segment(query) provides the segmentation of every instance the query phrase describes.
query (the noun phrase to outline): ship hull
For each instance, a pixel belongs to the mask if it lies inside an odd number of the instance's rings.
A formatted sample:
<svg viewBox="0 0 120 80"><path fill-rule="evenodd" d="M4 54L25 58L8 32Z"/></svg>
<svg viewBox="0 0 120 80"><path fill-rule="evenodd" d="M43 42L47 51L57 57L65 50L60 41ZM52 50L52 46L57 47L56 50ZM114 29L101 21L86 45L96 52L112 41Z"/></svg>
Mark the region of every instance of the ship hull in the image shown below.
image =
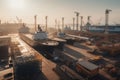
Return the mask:
<svg viewBox="0 0 120 80"><path fill-rule="evenodd" d="M53 45L49 45L49 42L47 46L47 44L42 44L46 42L45 41L41 42L43 41L36 41L26 36L26 34L22 34L20 33L19 35L21 39L27 43L29 45L38 51L40 51L42 55L43 54L47 54L52 55L54 51L54 48L58 46L57 44Z"/></svg>
<svg viewBox="0 0 120 80"><path fill-rule="evenodd" d="M73 39L70 37L71 38L67 37L65 39L67 44L73 45L75 41L75 39Z"/></svg>
<svg viewBox="0 0 120 80"><path fill-rule="evenodd" d="M21 39L31 46L34 47L39 45L35 42L37 41L34 41L24 35L25 34L20 33L19 35Z"/></svg>
<svg viewBox="0 0 120 80"><path fill-rule="evenodd" d="M50 38L53 40L58 42L59 44L57 47L58 49L63 50L64 46L64 45L66 42L66 40L56 37L57 38Z"/></svg>

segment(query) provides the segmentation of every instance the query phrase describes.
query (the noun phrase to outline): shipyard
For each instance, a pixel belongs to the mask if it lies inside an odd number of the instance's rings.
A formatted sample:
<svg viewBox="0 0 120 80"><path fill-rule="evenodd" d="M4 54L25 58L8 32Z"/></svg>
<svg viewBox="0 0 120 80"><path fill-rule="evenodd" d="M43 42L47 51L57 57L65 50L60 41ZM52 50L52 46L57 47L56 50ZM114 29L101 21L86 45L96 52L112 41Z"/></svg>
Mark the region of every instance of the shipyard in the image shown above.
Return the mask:
<svg viewBox="0 0 120 80"><path fill-rule="evenodd" d="M120 2L110 0L110 2L105 1L91 2L87 0L82 2L83 1L74 1L70 0L70 1L64 0L59 1L51 0L52 1L46 0L35 1L29 0L31 1L20 0L22 1L16 0L12 0L10 1L6 0L4 1L0 1L1 8L0 21L0 80L120 80L120 15L119 17L120 9L119 11L120 6L117 4ZM93 4L96 2L97 6ZM91 11L95 9L97 11ZM87 8L84 7L87 6Z"/></svg>

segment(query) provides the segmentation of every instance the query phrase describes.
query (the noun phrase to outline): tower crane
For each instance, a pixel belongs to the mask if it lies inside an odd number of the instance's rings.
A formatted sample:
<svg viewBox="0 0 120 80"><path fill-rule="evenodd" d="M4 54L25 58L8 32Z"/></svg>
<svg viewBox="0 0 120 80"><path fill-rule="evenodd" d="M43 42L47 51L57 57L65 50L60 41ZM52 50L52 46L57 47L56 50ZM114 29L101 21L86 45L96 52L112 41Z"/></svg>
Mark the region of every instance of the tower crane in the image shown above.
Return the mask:
<svg viewBox="0 0 120 80"><path fill-rule="evenodd" d="M73 18L73 31L74 29L75 25L74 27L75 23L75 18Z"/></svg>
<svg viewBox="0 0 120 80"><path fill-rule="evenodd" d="M87 24L86 30L89 31L89 28L91 24L90 23L90 17L92 16L88 16L87 21L88 19L86 26Z"/></svg>
<svg viewBox="0 0 120 80"><path fill-rule="evenodd" d="M88 22L90 25L90 20L91 16L88 16Z"/></svg>
<svg viewBox="0 0 120 80"><path fill-rule="evenodd" d="M81 25L80 28L82 32L82 28L83 24L82 25L83 21L83 16L79 16L81 17Z"/></svg>
<svg viewBox="0 0 120 80"><path fill-rule="evenodd" d="M64 30L64 17L62 17L62 30Z"/></svg>
<svg viewBox="0 0 120 80"><path fill-rule="evenodd" d="M76 28L78 31L79 21L79 12L75 12L77 11L73 12L76 14Z"/></svg>
<svg viewBox="0 0 120 80"><path fill-rule="evenodd" d="M35 15L34 18L35 29L35 33L37 30L37 15Z"/></svg>
<svg viewBox="0 0 120 80"><path fill-rule="evenodd" d="M108 33L108 26L109 16L109 12L113 11L109 9L106 9L105 12L105 33Z"/></svg>

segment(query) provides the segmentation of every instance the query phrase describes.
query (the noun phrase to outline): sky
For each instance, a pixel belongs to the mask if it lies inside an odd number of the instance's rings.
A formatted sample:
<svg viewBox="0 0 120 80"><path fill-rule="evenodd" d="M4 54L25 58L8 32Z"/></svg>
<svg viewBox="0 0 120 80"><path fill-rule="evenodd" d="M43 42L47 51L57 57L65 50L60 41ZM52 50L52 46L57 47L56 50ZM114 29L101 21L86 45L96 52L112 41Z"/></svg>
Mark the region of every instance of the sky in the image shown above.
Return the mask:
<svg viewBox="0 0 120 80"><path fill-rule="evenodd" d="M76 16L74 12L76 11L80 13L80 16L83 16L84 23L86 23L87 17L87 16L91 16L91 23L93 24L97 24L99 23L104 24L105 22L105 10L107 9L111 9L112 11L109 15L109 24L120 24L120 0L0 0L0 18L2 22L8 21L9 22L17 22L16 16L23 20L23 22L28 23L34 23L34 15L37 15L37 23L42 24L46 23L45 22L45 16L48 16L48 24L55 24L55 19L61 23L62 17L66 18L65 19L65 24L69 24L73 22L72 20L74 16L75 18Z"/></svg>

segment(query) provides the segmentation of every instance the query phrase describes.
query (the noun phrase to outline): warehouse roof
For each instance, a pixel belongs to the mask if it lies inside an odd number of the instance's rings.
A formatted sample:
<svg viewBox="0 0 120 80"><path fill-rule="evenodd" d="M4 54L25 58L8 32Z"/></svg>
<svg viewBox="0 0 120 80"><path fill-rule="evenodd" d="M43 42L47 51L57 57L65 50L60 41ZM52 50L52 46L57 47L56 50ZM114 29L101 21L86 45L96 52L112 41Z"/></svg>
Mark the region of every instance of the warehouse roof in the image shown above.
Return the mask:
<svg viewBox="0 0 120 80"><path fill-rule="evenodd" d="M76 62L85 68L91 71L97 69L98 67L98 66L88 61L84 60L79 60L81 61Z"/></svg>

